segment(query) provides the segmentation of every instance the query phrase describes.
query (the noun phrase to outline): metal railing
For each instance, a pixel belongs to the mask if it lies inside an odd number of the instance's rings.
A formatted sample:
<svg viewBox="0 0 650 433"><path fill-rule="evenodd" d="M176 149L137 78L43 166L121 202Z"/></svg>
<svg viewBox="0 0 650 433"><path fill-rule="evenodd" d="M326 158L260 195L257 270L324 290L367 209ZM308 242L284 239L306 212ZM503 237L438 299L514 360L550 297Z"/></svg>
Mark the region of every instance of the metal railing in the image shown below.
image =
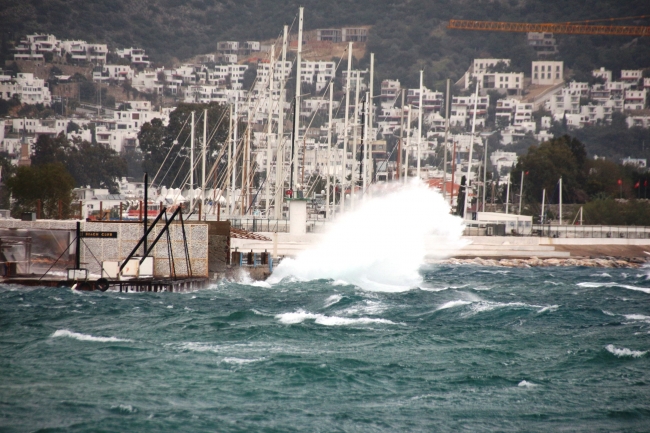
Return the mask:
<svg viewBox="0 0 650 433"><path fill-rule="evenodd" d="M564 225L544 224L546 225L524 223L524 224L509 221L507 222L466 222L464 233L465 236L516 236L562 238L583 238L638 239L650 239L650 227L644 226L618 226L596 225ZM497 226L504 225L499 231Z"/></svg>
<svg viewBox="0 0 650 433"><path fill-rule="evenodd" d="M650 239L650 227L642 226L616 226L594 225L533 225L533 236L557 238L591 238Z"/></svg>
<svg viewBox="0 0 650 433"><path fill-rule="evenodd" d="M268 232L272 233L276 232L283 233L287 233L290 231L289 226L289 220L283 219L278 220L274 219L256 218L242 218L238 219L230 219L231 226L234 228L246 230L252 232ZM307 232L320 232L327 224L328 222L323 215L314 215L314 217L309 217L307 220Z"/></svg>

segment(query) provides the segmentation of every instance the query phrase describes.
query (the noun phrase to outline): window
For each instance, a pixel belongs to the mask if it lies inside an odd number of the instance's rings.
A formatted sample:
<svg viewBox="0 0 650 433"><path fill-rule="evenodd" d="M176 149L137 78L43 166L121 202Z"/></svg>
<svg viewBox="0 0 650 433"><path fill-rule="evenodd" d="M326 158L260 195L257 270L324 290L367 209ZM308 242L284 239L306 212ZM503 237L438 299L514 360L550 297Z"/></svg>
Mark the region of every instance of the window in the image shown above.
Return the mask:
<svg viewBox="0 0 650 433"><path fill-rule="evenodd" d="M539 66L535 65L534 70L535 71L537 72L538 71L538 67Z"/></svg>
<svg viewBox="0 0 650 433"><path fill-rule="evenodd" d="M537 79L538 79L538 75L539 74L535 73L534 78Z"/></svg>
<svg viewBox="0 0 650 433"><path fill-rule="evenodd" d="M556 73L556 79L559 79L560 78L559 73Z"/></svg>

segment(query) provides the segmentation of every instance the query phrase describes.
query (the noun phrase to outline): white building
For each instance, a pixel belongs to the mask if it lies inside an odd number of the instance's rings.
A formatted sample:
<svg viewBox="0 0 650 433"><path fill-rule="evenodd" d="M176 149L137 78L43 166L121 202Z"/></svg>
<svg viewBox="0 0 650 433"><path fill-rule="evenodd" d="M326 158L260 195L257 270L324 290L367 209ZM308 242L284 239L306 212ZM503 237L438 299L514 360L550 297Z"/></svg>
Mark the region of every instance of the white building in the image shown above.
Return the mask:
<svg viewBox="0 0 650 433"><path fill-rule="evenodd" d="M605 82L609 82L612 81L612 71L608 70L607 70L603 67L600 68L600 69L592 71L592 76L596 78L602 78Z"/></svg>
<svg viewBox="0 0 650 433"><path fill-rule="evenodd" d="M553 95L551 97L545 104L546 109L551 112L554 116L558 115L560 116L566 113L575 114L580 113L580 97L579 93L568 88L563 88L560 92Z"/></svg>
<svg viewBox="0 0 650 433"><path fill-rule="evenodd" d="M621 70L621 81L625 82L632 86L637 86L643 77L643 70Z"/></svg>
<svg viewBox="0 0 650 433"><path fill-rule="evenodd" d="M149 66L150 62L148 57L146 54L144 49L130 47L132 48L117 49L115 52L118 57L125 59L131 62L132 65L136 66L145 67Z"/></svg>
<svg viewBox="0 0 650 433"><path fill-rule="evenodd" d="M564 80L563 69L563 61L533 61L532 63L531 84L536 85L552 85L560 83Z"/></svg>
<svg viewBox="0 0 650 433"><path fill-rule="evenodd" d="M472 96L462 97L453 97L451 103L450 124L464 127L470 125L472 121L474 112L475 94L470 95ZM476 126L484 126L487 118L487 112L490 98L488 94L485 96L479 96L477 103L476 118Z"/></svg>
<svg viewBox="0 0 650 433"><path fill-rule="evenodd" d="M387 79L382 81L381 86L381 94L380 99L382 108L389 108L394 106L399 96L401 88L400 80L391 80Z"/></svg>
<svg viewBox="0 0 650 433"><path fill-rule="evenodd" d="M335 70L336 66L335 62L317 61L301 61L301 82L305 83L314 84L316 85L316 91L320 91L326 87L335 74ZM353 72L352 77L357 77Z"/></svg>
<svg viewBox="0 0 650 433"><path fill-rule="evenodd" d="M646 88L642 90L625 90L624 97L624 110L640 110L644 109L646 105L647 92Z"/></svg>
<svg viewBox="0 0 650 433"><path fill-rule="evenodd" d="M39 103L49 105L51 104L51 96L50 91L43 79L35 78L33 73L18 73L15 80L0 82L0 99L11 99L15 94L19 97L21 102L29 104L35 104Z"/></svg>

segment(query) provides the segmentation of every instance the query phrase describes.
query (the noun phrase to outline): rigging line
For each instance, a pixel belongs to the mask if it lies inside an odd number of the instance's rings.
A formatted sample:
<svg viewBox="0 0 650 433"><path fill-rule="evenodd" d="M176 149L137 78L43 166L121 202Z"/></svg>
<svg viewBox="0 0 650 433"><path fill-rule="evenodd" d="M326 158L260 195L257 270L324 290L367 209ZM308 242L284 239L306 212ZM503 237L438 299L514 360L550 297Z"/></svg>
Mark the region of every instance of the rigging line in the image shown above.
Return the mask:
<svg viewBox="0 0 650 433"><path fill-rule="evenodd" d="M75 237L65 250L63 251L57 259L44 274L39 277L38 281L42 281L41 280L54 266L69 249L72 245L77 239L76 235ZM77 250L76 255L80 254L79 250L78 252Z"/></svg>
<svg viewBox="0 0 650 433"><path fill-rule="evenodd" d="M162 184L173 167L176 161L180 155L180 153L185 147L187 143L187 142L190 138L189 133L188 136L186 136L185 140L181 146L179 147L178 151L175 156L174 159L169 166L166 171L165 174L159 183L160 184ZM175 146L174 142L170 148L171 153L171 149ZM173 181L172 184L173 186Z"/></svg>
<svg viewBox="0 0 650 433"><path fill-rule="evenodd" d="M103 276L104 271L101 264L94 254L93 253L90 247L88 247L88 246L84 240L82 238L81 242L85 245L92 256L100 267L101 271L101 275ZM108 277L108 274L107 275Z"/></svg>
<svg viewBox="0 0 650 433"><path fill-rule="evenodd" d="M162 168L168 157L171 152L171 151L174 146L174 142L176 142L188 121L189 121L190 115L188 115L176 138L172 143L172 145L169 150L165 158L159 168L157 172L152 181L152 185L155 181Z"/></svg>

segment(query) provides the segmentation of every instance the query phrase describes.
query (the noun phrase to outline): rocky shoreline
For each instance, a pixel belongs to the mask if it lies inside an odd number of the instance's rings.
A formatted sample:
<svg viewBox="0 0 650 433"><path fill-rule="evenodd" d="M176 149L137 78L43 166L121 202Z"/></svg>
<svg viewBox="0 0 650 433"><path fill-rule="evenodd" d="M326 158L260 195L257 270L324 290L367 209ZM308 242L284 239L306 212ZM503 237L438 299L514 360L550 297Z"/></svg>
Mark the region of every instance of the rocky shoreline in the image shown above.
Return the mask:
<svg viewBox="0 0 650 433"><path fill-rule="evenodd" d="M641 268L649 262L648 257L633 257L629 258L621 257L584 257L562 258L554 258L542 259L535 257L525 258L519 259L515 258L503 259L485 259L479 257L475 258L467 259L454 258L438 261L435 263L458 265L472 265L502 267L515 267L519 268L528 267L563 267L576 266L602 268Z"/></svg>

